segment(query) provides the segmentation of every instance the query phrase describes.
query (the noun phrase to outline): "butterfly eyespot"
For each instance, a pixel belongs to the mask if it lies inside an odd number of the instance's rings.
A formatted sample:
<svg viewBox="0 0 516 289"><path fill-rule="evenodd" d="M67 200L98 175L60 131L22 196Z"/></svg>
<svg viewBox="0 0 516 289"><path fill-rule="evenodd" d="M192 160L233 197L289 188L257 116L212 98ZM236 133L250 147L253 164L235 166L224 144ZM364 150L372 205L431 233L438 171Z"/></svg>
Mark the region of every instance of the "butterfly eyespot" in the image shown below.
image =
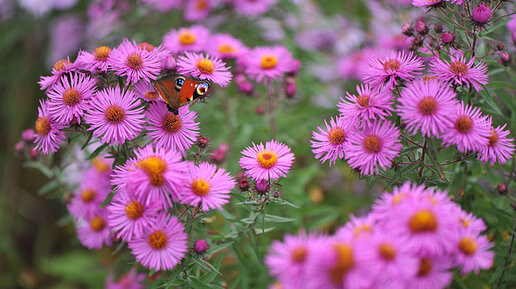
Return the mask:
<svg viewBox="0 0 516 289"><path fill-rule="evenodd" d="M175 81L176 90L177 89L181 89L181 87L182 87L184 83L186 78L182 76L178 76Z"/></svg>
<svg viewBox="0 0 516 289"><path fill-rule="evenodd" d="M210 84L207 82L202 82L198 84L196 91L199 96L201 96L205 94L209 89L210 88Z"/></svg>

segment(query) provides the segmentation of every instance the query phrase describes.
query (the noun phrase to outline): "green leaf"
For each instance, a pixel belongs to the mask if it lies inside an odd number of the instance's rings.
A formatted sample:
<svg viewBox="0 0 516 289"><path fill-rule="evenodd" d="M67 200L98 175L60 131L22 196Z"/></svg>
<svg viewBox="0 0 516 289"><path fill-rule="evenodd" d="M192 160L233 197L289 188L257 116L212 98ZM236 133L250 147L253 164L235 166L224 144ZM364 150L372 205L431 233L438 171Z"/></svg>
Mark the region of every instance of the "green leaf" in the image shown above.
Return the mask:
<svg viewBox="0 0 516 289"><path fill-rule="evenodd" d="M209 255L211 255L223 250L228 247L232 245L235 242L233 241L228 241L230 242L226 242L213 247L208 250L207 253Z"/></svg>
<svg viewBox="0 0 516 289"><path fill-rule="evenodd" d="M86 158L89 160L91 160L98 156L108 145L107 143L105 144L103 144L100 146Z"/></svg>
<svg viewBox="0 0 516 289"><path fill-rule="evenodd" d="M209 272L214 272L222 276L222 273L221 273L211 264L203 259L199 258L192 258L192 261L199 265L200 266L204 269Z"/></svg>
<svg viewBox="0 0 516 289"><path fill-rule="evenodd" d="M25 162L23 165L24 167L29 168L33 168L38 170L42 173L48 178L52 178L54 176L54 172L49 168L44 165L43 163L36 161L33 161L29 162Z"/></svg>
<svg viewBox="0 0 516 289"><path fill-rule="evenodd" d="M266 214L265 215L265 220L266 222L279 223L287 223L292 222L297 220L294 218L283 217L274 215Z"/></svg>
<svg viewBox="0 0 516 289"><path fill-rule="evenodd" d="M93 134L93 132L90 132L90 133L87 139L83 145L82 144L81 150L84 150L86 147L90 142L92 138Z"/></svg>

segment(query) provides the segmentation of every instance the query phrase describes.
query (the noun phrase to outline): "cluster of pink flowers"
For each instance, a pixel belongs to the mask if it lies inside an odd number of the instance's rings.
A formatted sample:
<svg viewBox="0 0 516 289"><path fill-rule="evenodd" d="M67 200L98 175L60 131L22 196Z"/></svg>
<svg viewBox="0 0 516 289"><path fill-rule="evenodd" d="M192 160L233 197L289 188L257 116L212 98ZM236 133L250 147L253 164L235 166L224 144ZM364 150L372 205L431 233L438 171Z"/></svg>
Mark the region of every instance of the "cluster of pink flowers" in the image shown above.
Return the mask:
<svg viewBox="0 0 516 289"><path fill-rule="evenodd" d="M400 187L396 187L392 193L386 192L374 204L370 213L363 217L354 217L333 235L314 234L286 235L283 242L275 241L272 245L265 261L271 273L285 289L296 288L309 289L313 288L352 289L385 288L435 289L446 288L452 281L454 267L460 268L462 275L488 269L493 265L494 253L489 250L493 245L482 232L487 228L482 220L463 210L447 196L447 192L407 183Z"/></svg>
<svg viewBox="0 0 516 289"><path fill-rule="evenodd" d="M487 66L481 61L475 64L475 58L468 59L459 53L450 56L451 61L442 60L437 57L431 59L426 77L421 77L425 67L422 59L409 52L392 52L383 57L371 59L365 74L365 83L357 87L357 95L350 94L338 104L340 115L332 119L313 133L312 147L316 158L324 162L328 160L331 166L338 159L345 159L352 168L359 169L362 174L369 175L379 172L379 168L384 170L390 167L394 159L399 156L402 148L400 137L403 132L390 119L397 113L407 133L413 135L420 133L424 137L434 137L442 140L444 146L456 145L458 150L463 153L470 151L478 153L478 158L484 163L489 162L492 166L496 162L503 164L512 157L514 150L514 139L508 137L509 131L505 129L506 125L494 127L491 117L482 114L479 108L465 103L457 98L457 88L482 90L488 81ZM394 107L395 102L400 103Z"/></svg>

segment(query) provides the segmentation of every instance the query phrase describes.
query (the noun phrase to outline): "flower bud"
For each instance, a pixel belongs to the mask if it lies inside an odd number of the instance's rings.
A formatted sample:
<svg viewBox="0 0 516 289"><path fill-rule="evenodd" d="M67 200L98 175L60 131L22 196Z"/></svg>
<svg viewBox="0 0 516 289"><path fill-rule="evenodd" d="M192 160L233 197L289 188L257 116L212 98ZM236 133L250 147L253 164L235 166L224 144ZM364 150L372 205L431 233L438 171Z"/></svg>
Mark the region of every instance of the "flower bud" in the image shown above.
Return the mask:
<svg viewBox="0 0 516 289"><path fill-rule="evenodd" d="M234 79L236 84L238 84L238 85L247 81L247 79L245 75L243 74L237 74Z"/></svg>
<svg viewBox="0 0 516 289"><path fill-rule="evenodd" d="M36 135L34 129L30 128L31 129L27 129L22 132L22 137L23 141L27 142L28 143L33 143L35 139Z"/></svg>
<svg viewBox="0 0 516 289"><path fill-rule="evenodd" d="M498 60L498 62L505 66L508 66L511 62L511 55L506 52L501 52L499 53L500 57Z"/></svg>
<svg viewBox="0 0 516 289"><path fill-rule="evenodd" d="M434 31L437 33L442 33L443 29L443 26L440 24L435 24L434 27Z"/></svg>
<svg viewBox="0 0 516 289"><path fill-rule="evenodd" d="M23 152L24 150L25 145L24 142L21 141L17 142L14 146L14 150L17 152Z"/></svg>
<svg viewBox="0 0 516 289"><path fill-rule="evenodd" d="M441 41L445 44L450 44L454 42L455 38L455 37L452 33L448 32L444 32L441 36Z"/></svg>
<svg viewBox="0 0 516 289"><path fill-rule="evenodd" d="M419 34L424 35L428 33L429 31L428 27L424 21L423 19L418 19L416 25L416 30Z"/></svg>
<svg viewBox="0 0 516 289"><path fill-rule="evenodd" d="M495 46L497 50L502 51L505 49L505 45L501 42L496 43L496 46Z"/></svg>
<svg viewBox="0 0 516 289"><path fill-rule="evenodd" d="M405 23L402 27L402 33L407 36L412 36L414 31L412 25L409 23Z"/></svg>
<svg viewBox="0 0 516 289"><path fill-rule="evenodd" d="M37 158L39 156L39 152L36 148L32 148L29 152L29 156L32 158Z"/></svg>
<svg viewBox="0 0 516 289"><path fill-rule="evenodd" d="M239 188L242 192L250 190L249 189L249 182L247 178L243 177L244 178L239 179Z"/></svg>
<svg viewBox="0 0 516 289"><path fill-rule="evenodd" d="M257 106L255 109L255 113L258 115L263 115L265 112L265 108L262 106Z"/></svg>
<svg viewBox="0 0 516 289"><path fill-rule="evenodd" d="M238 88L244 93L248 95L251 95L254 91L254 87L252 83L248 81L246 81L239 84L238 83Z"/></svg>
<svg viewBox="0 0 516 289"><path fill-rule="evenodd" d="M489 22L491 16L493 12L491 9L482 3L473 9L472 14L472 19L475 24L480 25L484 25Z"/></svg>
<svg viewBox="0 0 516 289"><path fill-rule="evenodd" d="M213 162L217 163L221 163L225 160L226 154L229 149L229 147L227 144L223 143L217 149L213 150L209 157Z"/></svg>
<svg viewBox="0 0 516 289"><path fill-rule="evenodd" d="M199 136L197 139L196 144L198 146L201 148L205 148L206 147L209 145L209 140L210 142L209 138L203 136Z"/></svg>
<svg viewBox="0 0 516 289"><path fill-rule="evenodd" d="M202 239L198 240L197 240L194 245L194 250L197 254L201 254L205 253L208 247L208 245L206 241Z"/></svg>
<svg viewBox="0 0 516 289"><path fill-rule="evenodd" d="M508 193L508 189L506 185L504 184L499 184L497 187L497 189L498 193L502 195L506 195Z"/></svg>
<svg viewBox="0 0 516 289"><path fill-rule="evenodd" d="M291 98L295 96L297 91L297 88L295 83L290 83L289 85L288 83L285 89L286 96L289 98Z"/></svg>
<svg viewBox="0 0 516 289"><path fill-rule="evenodd" d="M301 67L301 63L298 59L294 59L291 64L291 66L288 72L288 75L291 76L296 76L298 73Z"/></svg>
<svg viewBox="0 0 516 289"><path fill-rule="evenodd" d="M273 194L274 199L275 198L279 198L281 194L281 192L277 191L276 190Z"/></svg>
<svg viewBox="0 0 516 289"><path fill-rule="evenodd" d="M265 194L269 189L269 185L268 187L267 181L263 180L259 180L258 182L257 180L255 187L256 191L260 194Z"/></svg>

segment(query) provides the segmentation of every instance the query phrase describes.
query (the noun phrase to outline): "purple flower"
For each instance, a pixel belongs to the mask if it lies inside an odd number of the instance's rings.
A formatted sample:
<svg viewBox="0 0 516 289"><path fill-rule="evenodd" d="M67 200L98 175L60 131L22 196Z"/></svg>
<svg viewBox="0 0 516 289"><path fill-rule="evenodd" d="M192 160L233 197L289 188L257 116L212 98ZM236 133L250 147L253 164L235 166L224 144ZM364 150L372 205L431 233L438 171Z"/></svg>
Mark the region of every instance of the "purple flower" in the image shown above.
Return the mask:
<svg viewBox="0 0 516 289"><path fill-rule="evenodd" d="M325 119L325 129L318 126L318 132L313 130L312 135L311 146L316 159L319 159L323 163L328 160L330 166L334 164L337 159L343 159L344 157L345 148L349 143L348 139L350 134L354 133L355 128L352 122L348 121L341 117L331 118L329 124Z"/></svg>
<svg viewBox="0 0 516 289"><path fill-rule="evenodd" d="M189 28L181 28L178 30L173 29L163 36L163 45L172 53L177 55L185 51L196 52L203 51L206 47L207 41L210 36L209 30L204 27L199 25L196 25Z"/></svg>
<svg viewBox="0 0 516 289"><path fill-rule="evenodd" d="M253 143L253 147L248 147L242 151L243 156L241 158L239 162L240 166L244 169L246 175L256 180L269 180L273 179L276 180L280 177L286 177L286 175L289 171L294 160L294 155L289 147L272 139L271 141L266 142L265 146L261 143L257 145Z"/></svg>
<svg viewBox="0 0 516 289"><path fill-rule="evenodd" d="M491 16L493 12L494 11L489 8L484 4L482 3L473 9L471 17L472 17L473 22L477 25L484 25L489 22Z"/></svg>
<svg viewBox="0 0 516 289"><path fill-rule="evenodd" d="M488 137L488 141L487 145L483 146L478 150L479 152L477 159L479 159L484 163L489 162L492 167L496 161L501 164L505 164L507 160L511 159L514 153L515 147L514 143L514 139L508 137L510 132L509 130L504 130L507 124L502 125L495 128L491 127L490 134Z"/></svg>
<svg viewBox="0 0 516 289"><path fill-rule="evenodd" d="M208 55L186 52L184 56L179 56L177 62L177 69L178 73L201 79L206 79L218 84L223 87L227 86L231 82L232 75L225 63L219 59Z"/></svg>
<svg viewBox="0 0 516 289"><path fill-rule="evenodd" d="M353 95L346 91L347 96L346 99L342 99L336 106L339 107L339 111L348 122L353 122L362 121L368 123L377 119L383 119L386 117L391 115L393 100L392 92L388 89L378 87L374 88L367 84L363 84L356 87L358 96Z"/></svg>
<svg viewBox="0 0 516 289"><path fill-rule="evenodd" d="M268 11L272 5L273 5L278 1L276 0L232 0L233 4L235 7L236 12L245 15L259 15L264 13Z"/></svg>
<svg viewBox="0 0 516 289"><path fill-rule="evenodd" d="M100 249L104 245L111 245L112 243L110 229L107 224L106 213L105 209L101 209L99 208L95 214L91 218L79 221L77 228L78 237L82 244L86 247L90 249Z"/></svg>
<svg viewBox="0 0 516 289"><path fill-rule="evenodd" d="M128 84L134 84L141 80L148 82L155 79L160 72L160 62L156 54L138 46L134 40L131 43L128 39L124 39L120 45L111 52L108 61L110 67L118 76L126 76Z"/></svg>
<svg viewBox="0 0 516 289"><path fill-rule="evenodd" d="M208 42L210 43L206 49L209 54L223 59L231 59L239 57L243 55L247 52L248 48L239 40L228 34L217 34L212 36Z"/></svg>
<svg viewBox="0 0 516 289"><path fill-rule="evenodd" d="M106 46L100 46L95 49L93 53L90 53L86 51L80 51L76 61L80 67L84 69L89 71L94 72L98 71L107 72L109 67L109 62L108 62L112 49Z"/></svg>
<svg viewBox="0 0 516 289"><path fill-rule="evenodd" d="M391 51L388 55L382 58L374 58L370 60L366 70L364 72L364 82L368 83L374 86L378 86L385 85L388 89L400 84L398 83L399 79L407 81L411 81L418 75L420 75L424 67L422 60L411 52L407 53L403 51L397 52Z"/></svg>
<svg viewBox="0 0 516 289"><path fill-rule="evenodd" d="M61 145L65 142L66 136L62 130L64 127L56 122L51 116L47 102L40 100L40 106L38 109L38 118L35 123L35 129L37 133L35 137L34 143L36 144L35 148L44 154L49 154L57 151L60 145Z"/></svg>
<svg viewBox="0 0 516 289"><path fill-rule="evenodd" d="M290 52L285 47L279 46L272 47L256 47L247 54L244 60L245 64L245 72L252 78L259 82L282 79L284 74L290 72L293 64L294 60Z"/></svg>
<svg viewBox="0 0 516 289"><path fill-rule="evenodd" d="M486 236L480 236L478 232L473 232L469 230L461 230L457 239L457 247L455 255L455 263L462 268L461 273L466 274L473 271L477 274L479 273L480 269L487 270L493 266L494 256L494 252L488 250L493 247L493 244L489 242Z"/></svg>
<svg viewBox="0 0 516 289"><path fill-rule="evenodd" d="M90 174L90 178L86 178L87 174L85 174L80 186L79 190L74 193L74 196L68 208L70 212L75 218L79 219L83 218L88 220L93 217L95 213L97 213L100 208L100 206L104 201L110 192L109 182L98 177L96 178Z"/></svg>
<svg viewBox="0 0 516 289"><path fill-rule="evenodd" d="M419 258L419 265L417 274L411 276L407 281L407 286L404 288L417 289L442 288L446 288L451 282L453 277L453 273L448 272L452 265L450 258L447 256L425 256Z"/></svg>
<svg viewBox="0 0 516 289"><path fill-rule="evenodd" d="M478 91L483 90L482 85L487 85L488 81L487 69L487 65L481 61L475 65L475 56L468 63L462 54L457 57L450 54L451 62L434 57L430 65L430 72L437 77L437 79L457 85L464 85L469 88L471 84L475 90Z"/></svg>
<svg viewBox="0 0 516 289"><path fill-rule="evenodd" d="M62 59L56 62L52 69L52 75L50 76L42 76L39 81L38 84L40 84L41 90L45 90L46 89L51 88L57 83L58 83L63 74L68 73L72 71L76 71L77 65L71 63L69 59L68 58L66 59Z"/></svg>
<svg viewBox="0 0 516 289"><path fill-rule="evenodd" d="M187 21L199 21L205 19L208 15L212 7L212 0L192 0L187 2L185 7L184 10L184 19Z"/></svg>

